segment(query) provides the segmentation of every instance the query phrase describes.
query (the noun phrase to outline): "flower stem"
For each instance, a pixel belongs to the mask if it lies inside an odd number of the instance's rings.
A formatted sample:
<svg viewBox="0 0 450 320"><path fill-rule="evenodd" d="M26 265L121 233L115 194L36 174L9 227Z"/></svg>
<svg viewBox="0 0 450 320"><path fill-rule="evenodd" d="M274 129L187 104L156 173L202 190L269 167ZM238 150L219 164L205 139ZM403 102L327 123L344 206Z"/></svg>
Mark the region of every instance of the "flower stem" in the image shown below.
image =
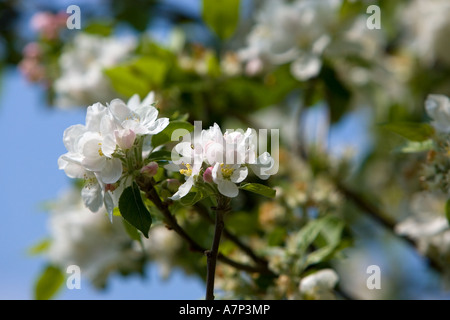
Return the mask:
<svg viewBox="0 0 450 320"><path fill-rule="evenodd" d="M218 199L218 205L216 209L215 228L214 236L212 245L211 250L206 251L205 253L207 257L207 269L206 292L206 300L214 300L214 292L215 272L221 236L224 228L224 216L227 211L229 211L229 205L230 199L225 197L220 196Z"/></svg>

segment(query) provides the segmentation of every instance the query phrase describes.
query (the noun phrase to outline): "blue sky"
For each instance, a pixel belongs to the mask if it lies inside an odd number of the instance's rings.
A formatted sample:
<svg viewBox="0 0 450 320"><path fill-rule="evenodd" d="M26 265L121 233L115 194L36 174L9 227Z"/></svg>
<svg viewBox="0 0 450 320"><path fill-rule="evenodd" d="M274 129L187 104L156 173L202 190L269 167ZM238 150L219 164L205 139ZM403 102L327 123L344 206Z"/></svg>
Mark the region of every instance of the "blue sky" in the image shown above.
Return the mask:
<svg viewBox="0 0 450 320"><path fill-rule="evenodd" d="M85 110L66 110L50 109L45 106L42 88L28 83L15 69L9 69L3 74L0 95L0 134L4 142L2 149L0 176L2 183L0 194L0 202L2 209L2 222L0 226L0 299L32 299L32 290L34 281L45 264L45 259L27 255L28 248L48 235L46 213L39 208L44 202L56 199L61 192L70 186L70 181L57 166L57 158L66 151L62 142L62 136L64 129L71 125L84 122ZM57 297L63 299L200 299L204 293L204 287L200 280L184 276L180 270L176 272L165 282L159 276L157 266L152 266L148 271L148 278L144 281L137 277L122 278L118 276L113 277L107 292L98 292L83 280L81 290L65 290Z"/></svg>

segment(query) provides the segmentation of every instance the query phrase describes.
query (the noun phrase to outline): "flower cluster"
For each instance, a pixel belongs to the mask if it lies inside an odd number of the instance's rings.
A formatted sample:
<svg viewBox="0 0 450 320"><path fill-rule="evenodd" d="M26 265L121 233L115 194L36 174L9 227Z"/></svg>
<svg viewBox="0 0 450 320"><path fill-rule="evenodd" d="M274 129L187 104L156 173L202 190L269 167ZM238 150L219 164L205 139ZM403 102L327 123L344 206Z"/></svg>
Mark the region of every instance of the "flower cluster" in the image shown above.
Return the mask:
<svg viewBox="0 0 450 320"><path fill-rule="evenodd" d="M430 124L434 127L435 133L433 139L433 147L428 154L427 161L423 167L421 179L425 187L431 190L440 190L447 194L448 192L450 184L450 161L448 157L450 150L450 100L444 95L431 94L428 97L425 104L425 108L428 115L432 120Z"/></svg>
<svg viewBox="0 0 450 320"><path fill-rule="evenodd" d="M66 26L66 21L68 17L67 13L61 12L55 14L50 12L42 11L38 12L32 16L30 24L32 29L40 33L43 38L48 40L52 40L56 39L59 35L60 30Z"/></svg>
<svg viewBox="0 0 450 320"><path fill-rule="evenodd" d="M152 135L161 132L169 123L168 118L158 118L158 111L154 106L154 94L150 93L142 102L136 94L130 98L126 105L121 99L114 99L107 106L97 103L87 108L86 125L74 125L65 130L63 140L68 152L58 159L59 168L64 170L69 177L85 179L86 183L82 191L83 202L93 212L98 211L104 204L111 217L112 212L124 187L132 181L131 177L142 170L146 172L155 166L144 162L143 153L148 153L144 145L148 145L145 140Z"/></svg>
<svg viewBox="0 0 450 320"><path fill-rule="evenodd" d="M161 225L154 225L148 239L142 238L140 243L131 239L120 217L113 216L114 223L109 223L104 217L104 208L96 214L92 214L84 205L78 192L72 189L51 205L49 224L50 240L47 255L51 264L60 267L64 270L71 265L78 265L83 271L83 275L90 280L95 287L105 287L111 274L118 273L124 274L137 273L142 273L146 262L144 258L148 258L159 266L161 275L167 277L170 273L173 262L182 243L180 238L173 232Z"/></svg>
<svg viewBox="0 0 450 320"><path fill-rule="evenodd" d="M217 190L223 195L230 198L236 197L240 191L236 184L241 183L247 177L249 167L260 179L267 180L272 173L275 167L275 161L267 151L257 157L256 131L248 128L246 132L238 131L228 131L223 133L218 125L215 124L208 129L204 130L199 135L194 137L194 141L183 141L176 145L174 149L175 159L172 163L165 167L169 170L178 171L186 177L186 182L180 186L178 190L170 199L177 200L187 195L193 186L205 183L217 187Z"/></svg>
<svg viewBox="0 0 450 320"><path fill-rule="evenodd" d="M75 36L72 45L64 48L59 60L59 67L61 74L55 81L54 86L56 97L56 105L63 107L76 106L91 104L96 101L106 101L110 99L114 96L114 91L107 77L104 73L105 68L112 67L127 59L136 45L135 40L131 38L104 37L80 33Z"/></svg>
<svg viewBox="0 0 450 320"><path fill-rule="evenodd" d="M378 33L369 31L365 25L366 21L365 17L359 16L343 25L339 13L343 4L342 0L296 0L294 1L265 1L256 18L256 23L247 37L247 46L239 51L239 56L246 65L246 74L250 75L258 73L268 68L289 63L292 76L300 81L305 81L315 77L319 74L322 68L324 58L340 59L349 56L358 56L364 58L374 58L381 47L381 39Z"/></svg>

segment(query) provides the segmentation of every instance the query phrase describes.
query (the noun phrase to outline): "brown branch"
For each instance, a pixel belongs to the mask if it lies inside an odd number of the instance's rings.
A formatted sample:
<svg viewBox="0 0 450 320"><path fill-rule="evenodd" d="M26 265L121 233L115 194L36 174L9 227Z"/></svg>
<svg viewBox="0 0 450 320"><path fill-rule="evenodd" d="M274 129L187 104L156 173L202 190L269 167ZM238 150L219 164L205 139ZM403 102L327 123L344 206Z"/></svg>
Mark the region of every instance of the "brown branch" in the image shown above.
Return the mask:
<svg viewBox="0 0 450 320"><path fill-rule="evenodd" d="M393 234L403 240L410 245L416 250L418 251L418 245L415 240L409 237L405 236L398 235L395 231L396 222L394 221L382 210L354 191L345 186L341 183L337 181L334 181L339 191L349 200L350 200L364 212L383 226ZM434 257L428 255L424 255L428 260L430 266L439 273L443 273L443 268Z"/></svg>
<svg viewBox="0 0 450 320"><path fill-rule="evenodd" d="M169 210L167 203L162 202L154 187L155 182L154 182L153 178L149 178L142 175L136 178L136 180L140 188L145 194L147 198L155 204L155 205L163 215L166 223L170 229L176 232L182 239L186 241L189 246L189 249L194 252L198 252L204 254L207 250L195 241L178 223L176 219ZM273 274L268 268L264 268L260 266L253 266L237 262L219 253L217 257L218 260L234 268L251 273Z"/></svg>
<svg viewBox="0 0 450 320"><path fill-rule="evenodd" d="M232 233L224 226L223 233L224 237L231 241L239 248L245 253L257 264L264 268L268 268L268 263L265 259L260 257L256 255L252 248L251 248L241 241L237 236ZM196 203L194 206L198 214L213 225L215 220L211 218L208 211L206 207L199 203Z"/></svg>
<svg viewBox="0 0 450 320"><path fill-rule="evenodd" d="M213 241L212 245L211 250L205 252L207 259L207 268L206 291L206 300L214 300L214 289L215 275L216 263L218 255L221 235L224 228L224 216L230 209L229 203L229 199L222 196L218 196L218 205L216 209L215 207L216 212L215 225L215 229Z"/></svg>

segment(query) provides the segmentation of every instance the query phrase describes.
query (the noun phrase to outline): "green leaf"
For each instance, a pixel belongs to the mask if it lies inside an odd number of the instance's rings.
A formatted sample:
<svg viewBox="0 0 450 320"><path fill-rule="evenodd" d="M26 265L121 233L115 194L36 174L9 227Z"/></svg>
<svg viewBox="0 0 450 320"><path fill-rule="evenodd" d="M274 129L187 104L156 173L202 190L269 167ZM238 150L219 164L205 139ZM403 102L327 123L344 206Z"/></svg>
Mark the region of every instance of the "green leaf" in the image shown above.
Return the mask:
<svg viewBox="0 0 450 320"><path fill-rule="evenodd" d="M185 121L175 120L176 121L171 121L167 127L162 131L156 135L152 136L152 144L153 148L155 148L159 146L172 141L172 135L175 130L180 129L186 130L187 132L191 132L194 130L194 126L190 123Z"/></svg>
<svg viewBox="0 0 450 320"><path fill-rule="evenodd" d="M330 111L330 118L333 123L338 121L345 113L349 108L350 103L352 94L350 90L347 88L334 69L326 65L324 65L320 74L324 84L324 89L325 99L329 107Z"/></svg>
<svg viewBox="0 0 450 320"><path fill-rule="evenodd" d="M319 234L324 223L324 219L317 219L309 221L297 234L296 237L296 250L300 255L304 254L310 245L312 244Z"/></svg>
<svg viewBox="0 0 450 320"><path fill-rule="evenodd" d="M140 77L133 74L127 66L121 66L118 66L104 70L104 72L109 78L114 88L118 93L123 95L129 97L137 93L139 96L144 97L148 94L149 90L149 86L144 83Z"/></svg>
<svg viewBox="0 0 450 320"><path fill-rule="evenodd" d="M429 139L422 142L411 141L407 141L407 143L395 149L396 152L407 153L412 153L428 151L434 148L434 144L433 140Z"/></svg>
<svg viewBox="0 0 450 320"><path fill-rule="evenodd" d="M139 187L134 181L133 185L125 189L120 197L119 202L119 209L122 216L125 220L137 229L141 231L146 238L148 238L148 234L150 227L152 223L152 218L142 199Z"/></svg>
<svg viewBox="0 0 450 320"><path fill-rule="evenodd" d="M432 126L426 123L402 122L393 122L389 123L383 124L381 126L386 129L404 137L409 140L419 142L423 142L427 140L433 136L434 130Z"/></svg>
<svg viewBox="0 0 450 320"><path fill-rule="evenodd" d="M141 236L138 230L124 219L122 219L125 230L132 240L140 241L141 240Z"/></svg>
<svg viewBox="0 0 450 320"><path fill-rule="evenodd" d="M281 246L285 239L287 235L287 229L279 226L276 226L273 231L271 231L268 235L267 241L269 246Z"/></svg>
<svg viewBox="0 0 450 320"><path fill-rule="evenodd" d="M83 32L96 35L105 36L105 37L111 35L111 34L113 30L113 23L108 21L103 21L105 22L93 22L91 23L87 26L83 28Z"/></svg>
<svg viewBox="0 0 450 320"><path fill-rule="evenodd" d="M179 200L182 205L185 206L191 206L200 201L210 196L210 194L205 190L198 188L193 188L194 191L189 192L188 194Z"/></svg>
<svg viewBox="0 0 450 320"><path fill-rule="evenodd" d="M64 282L65 277L62 271L58 268L49 264L43 271L37 281L35 285L34 292L34 296L36 300L48 300L52 298L61 288Z"/></svg>
<svg viewBox="0 0 450 320"><path fill-rule="evenodd" d="M255 183L248 183L241 186L240 185L240 189L246 190L254 193L262 195L269 198L274 198L276 194L275 190L267 186L261 184Z"/></svg>
<svg viewBox="0 0 450 320"><path fill-rule="evenodd" d="M171 152L166 150L159 150L154 152L153 152L148 156L148 160L151 161L167 161L171 160Z"/></svg>
<svg viewBox="0 0 450 320"><path fill-rule="evenodd" d="M325 218L323 218L323 223L321 224L321 228L320 233L313 243L316 245L321 247L308 255L306 261L306 265L316 264L325 260L332 256L336 250L340 245L342 237L342 233L344 229L344 222L338 218L332 216L328 216Z"/></svg>
<svg viewBox="0 0 450 320"><path fill-rule="evenodd" d="M240 0L203 0L202 18L209 28L214 31L217 36L222 40L225 40L232 36L235 31L238 24L239 18L239 12Z"/></svg>
<svg viewBox="0 0 450 320"><path fill-rule="evenodd" d="M165 61L160 59L156 59L152 57L141 57L133 62L129 66L134 74L138 74L142 76L142 78L146 80L152 87L158 87L162 85L165 79L167 72L168 67L165 62Z"/></svg>
<svg viewBox="0 0 450 320"><path fill-rule="evenodd" d="M450 224L450 199L448 199L445 206L445 214L448 221Z"/></svg>
<svg viewBox="0 0 450 320"><path fill-rule="evenodd" d="M29 247L28 253L31 255L37 255L42 253L46 251L49 247L51 243L51 240L49 239L43 239L36 244L30 248Z"/></svg>

